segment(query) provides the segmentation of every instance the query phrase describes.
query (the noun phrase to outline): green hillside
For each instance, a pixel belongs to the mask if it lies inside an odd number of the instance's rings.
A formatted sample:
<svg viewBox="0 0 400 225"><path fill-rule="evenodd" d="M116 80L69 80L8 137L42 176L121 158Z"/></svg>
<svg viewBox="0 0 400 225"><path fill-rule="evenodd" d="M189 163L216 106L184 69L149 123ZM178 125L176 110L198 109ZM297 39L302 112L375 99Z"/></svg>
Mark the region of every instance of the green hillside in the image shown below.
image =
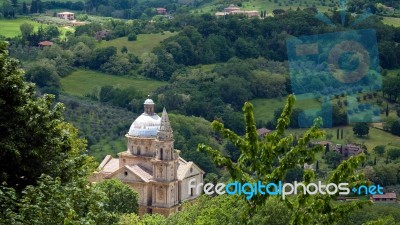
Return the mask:
<svg viewBox="0 0 400 225"><path fill-rule="evenodd" d="M28 23L34 25L36 31L40 26L43 26L44 27L48 25L41 24L37 22L33 21L28 18L20 18L16 19L1 19L0 22L0 27L1 27L0 31L0 35L2 35L6 37L13 37L17 36L21 34L20 29L20 25L24 23Z"/></svg>
<svg viewBox="0 0 400 225"><path fill-rule="evenodd" d="M148 93L161 86L165 84L165 82L158 81L146 79L120 77L89 70L77 70L65 78L61 79L62 89L66 93L79 96L84 96L84 95L92 92L95 87L100 88L101 86L110 85L121 88L132 87L132 86L145 93Z"/></svg>
<svg viewBox="0 0 400 225"><path fill-rule="evenodd" d="M167 38L177 34L178 33L164 32L164 33L152 34L141 34L137 35L137 40L135 41L128 41L127 37L123 37L115 39L108 41L103 41L98 44L98 47L104 47L113 46L118 48L118 52L121 52L120 51L123 46L127 46L128 52L133 53L138 56L140 56L144 53L149 52L155 47L163 40Z"/></svg>

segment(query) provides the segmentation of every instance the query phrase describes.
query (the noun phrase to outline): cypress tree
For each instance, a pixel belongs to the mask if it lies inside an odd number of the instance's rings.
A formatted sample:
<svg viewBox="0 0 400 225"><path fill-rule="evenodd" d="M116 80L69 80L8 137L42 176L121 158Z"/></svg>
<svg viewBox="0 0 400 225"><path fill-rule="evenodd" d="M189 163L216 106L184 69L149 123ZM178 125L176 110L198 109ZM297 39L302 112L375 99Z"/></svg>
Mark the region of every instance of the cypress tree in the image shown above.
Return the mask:
<svg viewBox="0 0 400 225"><path fill-rule="evenodd" d="M388 117L389 113L389 108L387 103L386 112L386 117Z"/></svg>

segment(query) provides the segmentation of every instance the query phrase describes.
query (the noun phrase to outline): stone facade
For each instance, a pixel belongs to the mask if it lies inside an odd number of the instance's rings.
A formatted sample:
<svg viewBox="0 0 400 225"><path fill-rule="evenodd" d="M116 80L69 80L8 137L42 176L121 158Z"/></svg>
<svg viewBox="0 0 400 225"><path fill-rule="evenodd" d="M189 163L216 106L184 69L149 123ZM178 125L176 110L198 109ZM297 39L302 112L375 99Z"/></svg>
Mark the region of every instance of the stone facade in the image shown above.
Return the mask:
<svg viewBox="0 0 400 225"><path fill-rule="evenodd" d="M144 113L135 120L126 136L127 140L127 150L118 154L118 158L114 158L110 155L106 156L100 165L98 171L93 174L90 181L99 182L105 179L118 179L133 188L139 195L139 214L142 215L146 213L157 213L167 216L179 210L182 201L190 200L199 196L193 191L188 189L189 180L195 178L196 182L193 184L203 183L203 176L204 172L192 162L186 161L178 155L181 151L174 149L174 144L173 133L167 112L164 107L161 119L154 111L154 102L150 99L146 99L144 106Z"/></svg>

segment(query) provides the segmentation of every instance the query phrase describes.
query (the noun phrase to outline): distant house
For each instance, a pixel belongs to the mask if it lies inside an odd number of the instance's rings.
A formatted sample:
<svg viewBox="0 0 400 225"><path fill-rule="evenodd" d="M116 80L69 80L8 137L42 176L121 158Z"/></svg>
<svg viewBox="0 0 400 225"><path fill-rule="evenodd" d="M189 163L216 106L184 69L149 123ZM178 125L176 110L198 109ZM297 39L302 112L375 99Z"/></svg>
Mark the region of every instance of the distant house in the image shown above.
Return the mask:
<svg viewBox="0 0 400 225"><path fill-rule="evenodd" d="M334 149L334 151L340 154L345 158L347 158L351 156L357 155L363 152L364 150L363 148L357 145L352 144L348 144L344 145L337 144Z"/></svg>
<svg viewBox="0 0 400 225"><path fill-rule="evenodd" d="M266 128L259 128L261 129L257 129L257 132L258 136L263 137L263 138L272 131Z"/></svg>
<svg viewBox="0 0 400 225"><path fill-rule="evenodd" d="M45 47L49 47L53 45L53 42L49 41L41 41L43 42L39 42L38 45L38 46L42 48Z"/></svg>
<svg viewBox="0 0 400 225"><path fill-rule="evenodd" d="M259 17L259 15L260 15L258 11L254 10L248 11L244 11L240 10L238 11L232 11L231 14L240 14L245 15L249 17Z"/></svg>
<svg viewBox="0 0 400 225"><path fill-rule="evenodd" d="M167 12L168 11L164 8L156 8L157 14L160 14L165 15Z"/></svg>
<svg viewBox="0 0 400 225"><path fill-rule="evenodd" d="M235 5L232 4L228 7L224 8L224 12L229 13L233 12L234 11L239 11L240 9L240 8L235 6Z"/></svg>
<svg viewBox="0 0 400 225"><path fill-rule="evenodd" d="M396 203L397 199L396 193L386 193L382 195L372 195L372 198L373 202L377 202L390 203Z"/></svg>
<svg viewBox="0 0 400 225"><path fill-rule="evenodd" d="M57 17L61 19L70 20L74 20L75 18L75 14L71 12L60 12L62 13L57 13Z"/></svg>
<svg viewBox="0 0 400 225"><path fill-rule="evenodd" d="M259 12L255 10L251 10L247 11L248 10L242 10L238 7L232 4L228 7L224 8L224 11L222 12L216 12L215 15L218 16L223 16L231 14L233 15L236 14L245 15L249 17L259 17Z"/></svg>
<svg viewBox="0 0 400 225"><path fill-rule="evenodd" d="M102 40L108 36L111 35L111 31L106 29L99 31L95 33L95 38L100 41L101 40Z"/></svg>

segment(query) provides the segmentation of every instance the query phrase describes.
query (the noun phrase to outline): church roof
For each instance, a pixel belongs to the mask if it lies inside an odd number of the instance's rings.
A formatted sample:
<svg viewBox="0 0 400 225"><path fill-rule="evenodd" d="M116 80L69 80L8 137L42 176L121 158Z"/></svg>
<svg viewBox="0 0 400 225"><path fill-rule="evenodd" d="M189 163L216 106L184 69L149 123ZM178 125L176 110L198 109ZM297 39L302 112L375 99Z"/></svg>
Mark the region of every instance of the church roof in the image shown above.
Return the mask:
<svg viewBox="0 0 400 225"><path fill-rule="evenodd" d="M112 173L117 170L119 169L119 159L114 158L113 159L111 155L107 155L104 159L99 166L99 170L100 169L105 173Z"/></svg>
<svg viewBox="0 0 400 225"><path fill-rule="evenodd" d="M150 172L147 171L143 168L138 165L126 165L125 167L133 173L140 177L143 181L148 182L152 180L153 178L153 177Z"/></svg>
<svg viewBox="0 0 400 225"><path fill-rule="evenodd" d="M156 137L158 128L160 127L161 123L161 119L158 115L154 113L149 113L151 114L145 112L140 115L132 124L128 132L129 135L139 137ZM152 99L146 99L144 103L145 107L147 105L154 105L154 103Z"/></svg>
<svg viewBox="0 0 400 225"><path fill-rule="evenodd" d="M197 170L201 173L204 174L204 171L202 170L195 164L191 161L187 162L187 161L180 157L179 158L179 164L177 172L177 176L178 180L183 180L191 174L188 174L189 170L191 173L190 169L192 168L194 168Z"/></svg>
<svg viewBox="0 0 400 225"><path fill-rule="evenodd" d="M151 115L144 113L138 117L132 124L129 130L128 134L132 136L150 137L154 137L157 135L157 131L161 123L161 118L156 114Z"/></svg>

